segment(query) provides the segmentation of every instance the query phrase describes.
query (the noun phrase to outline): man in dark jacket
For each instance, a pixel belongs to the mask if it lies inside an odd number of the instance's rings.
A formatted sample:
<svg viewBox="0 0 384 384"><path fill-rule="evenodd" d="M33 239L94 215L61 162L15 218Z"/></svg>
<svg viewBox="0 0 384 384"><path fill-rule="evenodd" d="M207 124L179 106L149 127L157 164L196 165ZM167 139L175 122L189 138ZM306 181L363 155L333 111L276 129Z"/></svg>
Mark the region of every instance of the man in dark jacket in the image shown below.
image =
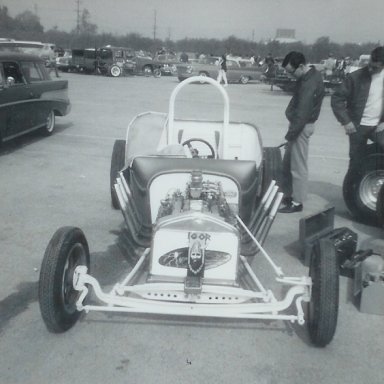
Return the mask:
<svg viewBox="0 0 384 384"><path fill-rule="evenodd" d="M370 61L368 65L347 75L341 86L336 90L331 99L331 104L333 112L336 118L343 126L350 142L349 155L350 159L349 168L354 169L359 166L361 159L365 156L368 138L376 142L384 149L384 126L379 126L384 120L384 47L377 47L371 53Z"/></svg>
<svg viewBox="0 0 384 384"><path fill-rule="evenodd" d="M289 213L302 211L303 207L303 202L306 198L307 194L308 170L308 155L309 139L314 131L314 124L319 116L324 95L324 90L323 79L320 72L316 70L313 66L307 66L305 57L302 53L293 51L286 56L282 64L286 71L292 75L297 79L294 94L286 110L286 116L289 122L289 126L288 131L285 137L287 141L283 162L283 170L281 187L284 194L283 203L285 206L278 211L284 213Z"/></svg>

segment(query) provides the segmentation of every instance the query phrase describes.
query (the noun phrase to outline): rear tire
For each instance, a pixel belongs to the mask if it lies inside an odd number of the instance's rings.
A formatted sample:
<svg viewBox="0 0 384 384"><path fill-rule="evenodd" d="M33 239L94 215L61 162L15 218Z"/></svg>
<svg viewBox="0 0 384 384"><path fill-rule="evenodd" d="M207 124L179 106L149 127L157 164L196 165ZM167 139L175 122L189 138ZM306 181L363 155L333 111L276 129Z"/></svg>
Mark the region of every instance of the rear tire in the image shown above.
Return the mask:
<svg viewBox="0 0 384 384"><path fill-rule="evenodd" d="M144 77L145 76L147 77L152 76L152 67L149 65L145 65L143 68Z"/></svg>
<svg viewBox="0 0 384 384"><path fill-rule="evenodd" d="M377 198L376 209L378 220L378 222L380 226L384 226L384 183L380 188Z"/></svg>
<svg viewBox="0 0 384 384"><path fill-rule="evenodd" d="M48 136L52 135L53 131L54 133L55 125L55 114L53 110L50 110L47 117L45 126L41 128L41 131L43 135Z"/></svg>
<svg viewBox="0 0 384 384"><path fill-rule="evenodd" d="M324 347L332 341L336 330L338 314L339 294L339 268L334 244L329 239L318 239L313 247L311 258L309 274L312 279L312 293L309 305L308 318L308 328L310 338L313 344L319 347Z"/></svg>
<svg viewBox="0 0 384 384"><path fill-rule="evenodd" d="M375 154L367 156L361 163L361 166L356 170L349 169L343 181L343 198L348 209L355 218L359 221L373 225L378 225L377 208L377 199L380 188L384 180L384 155L380 154Z"/></svg>
<svg viewBox="0 0 384 384"><path fill-rule="evenodd" d="M117 175L118 177L118 172L122 170L125 164L125 140L116 140L113 147L112 155L111 159L110 176L110 183L111 201L113 209L119 209L120 207L117 195L114 186Z"/></svg>
<svg viewBox="0 0 384 384"><path fill-rule="evenodd" d="M275 180L277 185L279 185L281 181L282 169L282 158L280 148L276 147L265 147L263 151L263 163L262 184L262 188L261 195L263 196L267 190L272 180Z"/></svg>
<svg viewBox="0 0 384 384"><path fill-rule="evenodd" d="M55 232L46 249L41 268L39 283L39 301L41 314L48 330L54 333L61 333L66 331L72 327L77 321L81 314L76 307L76 303L79 297L80 292L74 289L73 284L74 271L77 266L84 265L89 269L90 261L89 250L87 241L83 233L79 228L71 227L62 227Z"/></svg>

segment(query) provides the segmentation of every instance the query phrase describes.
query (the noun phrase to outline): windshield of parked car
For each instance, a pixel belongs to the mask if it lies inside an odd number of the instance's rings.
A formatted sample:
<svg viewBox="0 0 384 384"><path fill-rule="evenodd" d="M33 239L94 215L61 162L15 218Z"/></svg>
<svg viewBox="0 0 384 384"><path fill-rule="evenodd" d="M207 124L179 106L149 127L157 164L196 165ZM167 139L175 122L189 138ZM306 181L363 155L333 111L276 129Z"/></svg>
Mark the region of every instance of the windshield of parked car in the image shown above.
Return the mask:
<svg viewBox="0 0 384 384"><path fill-rule="evenodd" d="M99 57L102 59L108 59L112 58L112 51L109 49L100 49L99 52Z"/></svg>

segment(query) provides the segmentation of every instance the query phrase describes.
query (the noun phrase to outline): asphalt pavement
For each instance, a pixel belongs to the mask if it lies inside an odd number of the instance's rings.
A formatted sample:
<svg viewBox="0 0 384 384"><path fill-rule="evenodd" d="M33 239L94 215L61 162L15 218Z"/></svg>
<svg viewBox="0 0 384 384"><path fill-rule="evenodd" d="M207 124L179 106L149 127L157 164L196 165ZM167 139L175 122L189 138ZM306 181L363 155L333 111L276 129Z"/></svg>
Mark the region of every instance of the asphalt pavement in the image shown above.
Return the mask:
<svg viewBox="0 0 384 384"><path fill-rule="evenodd" d="M383 317L362 313L353 301L351 280L341 276L339 318L335 338L325 349L311 346L305 327L279 321L263 321L172 318L165 316L111 315L93 312L85 315L69 332L57 335L48 332L41 318L37 298L37 289L40 267L46 246L56 229L65 225L79 226L87 236L91 252L91 270L103 286L111 287L132 264L132 257L124 252L123 218L120 212L112 210L109 191L109 167L114 140L124 138L129 121L140 113L148 111L167 112L170 93L178 83L177 77L133 77L113 78L81 74L63 73L61 78L68 79L72 111L67 117L57 118L56 132L46 138L36 132L7 143L0 150L0 283L0 383L140 383L259 383L318 383L381 383L384 376L383 359L384 354ZM348 164L348 145L347 138L333 116L327 95L310 146L310 170L309 195L303 212L278 216L265 245L268 252L288 276L306 275L309 270L299 261L300 249L298 242L300 219L330 206L335 206L335 227L348 226L359 234L359 249L371 248L380 253L384 253L383 230L353 221L342 199L342 183ZM284 111L290 96L264 84L230 84L227 90L231 103L230 120L248 122L259 126L264 146L277 146L283 142L287 126ZM181 92L176 104L176 117L209 120L222 120L223 110L221 97L207 85L193 84Z"/></svg>

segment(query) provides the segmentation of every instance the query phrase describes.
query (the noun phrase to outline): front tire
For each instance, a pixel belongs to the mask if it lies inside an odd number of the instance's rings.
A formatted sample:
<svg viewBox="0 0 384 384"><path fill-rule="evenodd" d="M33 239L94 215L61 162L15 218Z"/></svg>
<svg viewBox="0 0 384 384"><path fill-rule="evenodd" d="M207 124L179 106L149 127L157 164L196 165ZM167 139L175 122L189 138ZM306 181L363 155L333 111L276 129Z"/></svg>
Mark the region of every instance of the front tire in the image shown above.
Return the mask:
<svg viewBox="0 0 384 384"><path fill-rule="evenodd" d="M324 347L332 341L336 330L338 314L339 294L339 268L334 244L329 239L318 239L314 245L312 250L309 274L312 279L312 291L308 314L308 328L310 338L313 344L319 347Z"/></svg>
<svg viewBox="0 0 384 384"><path fill-rule="evenodd" d="M77 321L81 314L75 306L80 294L73 286L74 271L78 265L85 265L89 270L90 260L88 244L84 234L79 228L71 227L62 227L55 232L46 249L41 268L39 283L39 290L38 295L41 314L48 330L54 333L61 333L66 331L72 327Z"/></svg>
<svg viewBox="0 0 384 384"><path fill-rule="evenodd" d="M110 175L110 183L111 201L113 209L119 209L120 207L117 195L114 186L118 172L122 170L125 164L125 140L116 140L113 148L111 160Z"/></svg>
<svg viewBox="0 0 384 384"><path fill-rule="evenodd" d="M121 76L122 71L120 67L116 65L113 65L110 69L110 75L113 77L117 77Z"/></svg>

